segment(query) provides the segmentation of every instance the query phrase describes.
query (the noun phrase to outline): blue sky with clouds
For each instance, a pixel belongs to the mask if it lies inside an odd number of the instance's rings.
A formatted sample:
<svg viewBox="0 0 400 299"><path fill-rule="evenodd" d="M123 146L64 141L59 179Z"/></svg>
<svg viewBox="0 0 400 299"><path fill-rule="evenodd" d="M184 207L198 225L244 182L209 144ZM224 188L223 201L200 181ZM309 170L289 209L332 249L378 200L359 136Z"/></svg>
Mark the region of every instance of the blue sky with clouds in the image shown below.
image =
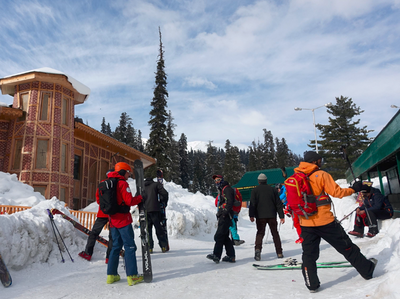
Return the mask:
<svg viewBox="0 0 400 299"><path fill-rule="evenodd" d="M227 0L129 1L125 0L19 1L0 0L0 37L0 78L33 69L48 67L61 71L73 77L91 89L91 95L85 104L76 106L76 114L91 126L99 130L103 116L115 128L122 112L126 111L131 117L135 128L141 130L143 137L148 137L150 102L152 98L159 47L158 27L161 27L169 94L168 107L174 117L177 139L184 132L189 141L212 141L223 148L226 138L234 145L247 146L254 140L262 140L263 127L271 131L274 137L285 138L290 148L301 155L314 135L312 111L295 111L294 107L313 108L335 101L335 97L348 96L365 111L361 116L361 125L375 131L370 136L375 137L397 111L390 104L400 105L400 0L293 0L273 1ZM328 116L325 108L315 109L316 123L327 124ZM12 104L11 96L0 95L0 102Z"/></svg>

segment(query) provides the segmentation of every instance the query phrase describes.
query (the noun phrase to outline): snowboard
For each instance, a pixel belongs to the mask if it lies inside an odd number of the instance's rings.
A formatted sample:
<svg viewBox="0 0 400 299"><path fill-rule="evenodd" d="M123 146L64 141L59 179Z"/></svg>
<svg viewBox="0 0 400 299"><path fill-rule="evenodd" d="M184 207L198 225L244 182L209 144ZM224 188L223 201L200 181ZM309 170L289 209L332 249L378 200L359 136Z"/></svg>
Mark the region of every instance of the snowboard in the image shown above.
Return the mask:
<svg viewBox="0 0 400 299"><path fill-rule="evenodd" d="M254 267L259 270L284 270L297 269L301 269L303 264L299 262L295 259L288 258L285 262L281 264L269 265L261 265L253 264ZM323 262L317 263L317 268L337 268L352 267L352 266L349 262L345 261L341 261L339 262Z"/></svg>
<svg viewBox="0 0 400 299"><path fill-rule="evenodd" d="M9 287L12 283L12 279L10 274L2 258L1 253L0 256L0 279L4 287Z"/></svg>
<svg viewBox="0 0 400 299"><path fill-rule="evenodd" d="M61 217L70 222L75 228L84 233L88 236L91 232L92 231L85 227L83 225L69 217L59 210L54 208L50 210L53 215L59 214ZM105 246L108 247L109 241L104 238L100 236L96 236L96 241ZM122 257L124 257L124 250L121 250L120 255Z"/></svg>
<svg viewBox="0 0 400 299"><path fill-rule="evenodd" d="M161 220L161 226L164 232L167 242L167 250L169 250L169 244L168 236L167 225L166 210L166 206L164 203L160 202L160 210L163 218ZM162 170L157 170L157 181L162 184L163 184L163 174Z"/></svg>
<svg viewBox="0 0 400 299"><path fill-rule="evenodd" d="M150 252L149 247L148 238L147 217L143 201L138 205L139 209L140 236L141 242L142 255L143 271L143 275L144 281L148 283L152 281L152 270ZM136 183L137 190L137 194L145 196L144 179L143 164L141 160L134 160L134 171Z"/></svg>

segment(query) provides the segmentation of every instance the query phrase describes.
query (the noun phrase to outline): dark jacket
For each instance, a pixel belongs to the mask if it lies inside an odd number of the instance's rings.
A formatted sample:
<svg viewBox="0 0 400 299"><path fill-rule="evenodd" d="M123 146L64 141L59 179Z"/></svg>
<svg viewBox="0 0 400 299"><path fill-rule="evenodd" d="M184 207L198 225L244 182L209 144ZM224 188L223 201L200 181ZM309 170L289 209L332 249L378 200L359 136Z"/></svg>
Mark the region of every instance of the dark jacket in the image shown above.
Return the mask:
<svg viewBox="0 0 400 299"><path fill-rule="evenodd" d="M145 181L145 186L146 198L144 202L144 205L147 212L160 212L160 202L165 204L165 206L167 206L168 198L168 193L164 188L162 184L158 182L154 182L152 178L147 178Z"/></svg>
<svg viewBox="0 0 400 299"><path fill-rule="evenodd" d="M235 198L235 192L228 182L222 180L221 185L218 189L221 194L218 208L217 212L217 216L218 218L221 216L225 218L226 216L230 215L231 218L233 215L233 210L232 210Z"/></svg>
<svg viewBox="0 0 400 299"><path fill-rule="evenodd" d="M387 197L381 194L381 192L376 188L371 187L370 196L370 198L367 198L363 200L363 204L360 208L360 210L366 210L369 212L376 212L382 210L384 210L393 215L393 209Z"/></svg>
<svg viewBox="0 0 400 299"><path fill-rule="evenodd" d="M278 193L276 189L266 184L266 182L261 182L258 186L253 189L251 195L249 211L249 217L254 217L259 219L268 218L276 218L276 214L278 213L280 219L284 218L283 205L279 197Z"/></svg>

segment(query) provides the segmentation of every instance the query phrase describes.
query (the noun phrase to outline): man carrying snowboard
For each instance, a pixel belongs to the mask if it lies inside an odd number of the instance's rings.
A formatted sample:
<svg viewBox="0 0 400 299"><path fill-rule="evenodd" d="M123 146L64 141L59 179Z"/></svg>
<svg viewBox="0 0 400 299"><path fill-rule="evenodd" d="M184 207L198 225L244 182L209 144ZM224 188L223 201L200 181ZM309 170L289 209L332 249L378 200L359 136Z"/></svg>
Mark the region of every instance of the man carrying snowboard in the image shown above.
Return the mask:
<svg viewBox="0 0 400 299"><path fill-rule="evenodd" d="M302 267L302 271L307 288L312 292L316 292L320 286L320 282L318 278L316 261L318 260L320 251L319 247L321 238L330 244L350 262L363 278L367 280L371 279L377 262L374 258L368 259L361 253L359 247L352 243L349 237L345 232L341 225L335 221L335 217L331 211L331 204L328 203L323 205L319 206L316 214L306 217L299 215L303 241L302 246L303 251L302 258L303 262ZM320 200L326 201L330 195L334 197L341 198L352 194L361 190L362 182L357 182L350 188L341 188L336 184L331 175L324 171L320 170L322 159L320 155L313 151L309 151L304 154L304 159L294 171L304 173L308 175L313 194Z"/></svg>

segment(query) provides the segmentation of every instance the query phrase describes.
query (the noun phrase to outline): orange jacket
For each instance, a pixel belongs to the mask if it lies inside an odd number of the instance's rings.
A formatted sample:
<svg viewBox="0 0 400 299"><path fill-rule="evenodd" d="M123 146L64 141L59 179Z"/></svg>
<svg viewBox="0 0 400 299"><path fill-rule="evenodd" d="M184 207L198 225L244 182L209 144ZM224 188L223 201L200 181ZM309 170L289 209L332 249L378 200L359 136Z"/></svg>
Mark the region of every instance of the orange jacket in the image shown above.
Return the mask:
<svg viewBox="0 0 400 299"><path fill-rule="evenodd" d="M318 166L314 164L305 162L301 162L298 167L293 170L296 172L302 172L308 174L314 171L316 171L309 176L311 187L315 196L319 196L321 193L323 194L320 198L320 200L326 199L330 195L337 198L341 198L352 194L356 191L350 188L342 188L335 182L330 174L324 171L320 171ZM304 216L299 216L300 220L300 225L310 227L327 225L335 220L333 213L331 211L331 204L319 206L318 211L315 215L309 216L307 220Z"/></svg>

